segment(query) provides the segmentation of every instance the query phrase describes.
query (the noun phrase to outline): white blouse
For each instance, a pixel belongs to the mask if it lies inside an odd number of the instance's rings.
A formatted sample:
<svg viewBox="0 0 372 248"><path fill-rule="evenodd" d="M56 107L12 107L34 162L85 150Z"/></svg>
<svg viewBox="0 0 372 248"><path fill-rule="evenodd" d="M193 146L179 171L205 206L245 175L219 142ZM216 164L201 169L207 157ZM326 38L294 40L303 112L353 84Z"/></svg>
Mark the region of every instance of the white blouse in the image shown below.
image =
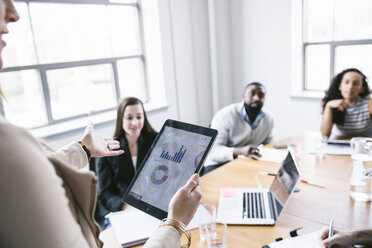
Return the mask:
<svg viewBox="0 0 372 248"><path fill-rule="evenodd" d="M136 171L136 166L137 160L137 156L132 156L132 160L135 173Z"/></svg>

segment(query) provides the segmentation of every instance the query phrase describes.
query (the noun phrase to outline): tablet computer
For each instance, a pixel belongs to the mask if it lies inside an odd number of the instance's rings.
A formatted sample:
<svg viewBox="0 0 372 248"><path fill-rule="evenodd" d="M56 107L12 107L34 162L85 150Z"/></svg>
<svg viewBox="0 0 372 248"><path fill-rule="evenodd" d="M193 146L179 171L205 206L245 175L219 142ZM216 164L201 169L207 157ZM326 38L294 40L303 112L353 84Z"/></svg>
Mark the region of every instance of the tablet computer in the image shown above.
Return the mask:
<svg viewBox="0 0 372 248"><path fill-rule="evenodd" d="M125 193L122 199L124 202L157 218L162 219L167 217L169 203L176 191L186 183L192 174L200 172L204 161L214 141L217 134L217 130L172 120L167 120L160 131L132 181Z"/></svg>

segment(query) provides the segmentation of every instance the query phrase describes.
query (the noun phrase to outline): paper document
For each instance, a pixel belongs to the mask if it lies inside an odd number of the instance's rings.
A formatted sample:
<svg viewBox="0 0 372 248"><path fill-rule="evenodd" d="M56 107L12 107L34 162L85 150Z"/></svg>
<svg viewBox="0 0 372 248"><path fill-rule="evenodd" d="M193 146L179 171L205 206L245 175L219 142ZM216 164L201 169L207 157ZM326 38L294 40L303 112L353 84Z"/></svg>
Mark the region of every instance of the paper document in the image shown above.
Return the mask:
<svg viewBox="0 0 372 248"><path fill-rule="evenodd" d="M122 211L110 213L109 218L115 235L118 242L121 247L129 247L138 244L144 243L156 228L159 226L160 220L157 219L139 210L134 208L130 208L130 209Z"/></svg>
<svg viewBox="0 0 372 248"><path fill-rule="evenodd" d="M344 144L340 144L328 143L325 148L324 150L324 154L331 155L351 155L351 151L352 153L350 146ZM310 149L309 153L313 154L317 152L316 151L315 148L311 148L313 149Z"/></svg>
<svg viewBox="0 0 372 248"><path fill-rule="evenodd" d="M318 232L313 232L308 234L302 235L292 238L287 239L277 242L275 242L263 247L276 248L300 248L298 247L305 248L323 248L323 247L320 240L321 232L322 231L316 231Z"/></svg>
<svg viewBox="0 0 372 248"><path fill-rule="evenodd" d="M264 148L260 148L259 150L262 157L257 158L257 160L270 162L279 163L283 162L283 161L288 153L288 151L283 149L276 149ZM247 156L241 155L239 155L238 158L244 158Z"/></svg>
<svg viewBox="0 0 372 248"><path fill-rule="evenodd" d="M121 247L128 247L132 246L146 242L146 241L159 225L161 221L158 219L150 215L135 208L130 208L130 209L122 211L110 213L108 216L110 221L116 238L118 242ZM198 221L200 213L202 212L204 207L200 205L194 217L189 224L188 227L190 230L198 227Z"/></svg>

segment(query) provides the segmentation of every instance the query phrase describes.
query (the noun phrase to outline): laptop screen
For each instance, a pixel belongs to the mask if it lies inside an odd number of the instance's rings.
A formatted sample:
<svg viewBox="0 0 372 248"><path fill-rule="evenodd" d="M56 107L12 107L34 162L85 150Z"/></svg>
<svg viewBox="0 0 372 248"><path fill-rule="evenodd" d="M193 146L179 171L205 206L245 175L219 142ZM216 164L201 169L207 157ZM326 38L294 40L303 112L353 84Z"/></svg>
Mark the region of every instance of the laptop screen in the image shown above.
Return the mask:
<svg viewBox="0 0 372 248"><path fill-rule="evenodd" d="M270 188L270 190L273 195L274 200L276 207L277 212L277 216L279 216L284 206L298 181L300 177L299 172L294 161L290 152L289 152L283 163L281 167L276 175L274 180Z"/></svg>

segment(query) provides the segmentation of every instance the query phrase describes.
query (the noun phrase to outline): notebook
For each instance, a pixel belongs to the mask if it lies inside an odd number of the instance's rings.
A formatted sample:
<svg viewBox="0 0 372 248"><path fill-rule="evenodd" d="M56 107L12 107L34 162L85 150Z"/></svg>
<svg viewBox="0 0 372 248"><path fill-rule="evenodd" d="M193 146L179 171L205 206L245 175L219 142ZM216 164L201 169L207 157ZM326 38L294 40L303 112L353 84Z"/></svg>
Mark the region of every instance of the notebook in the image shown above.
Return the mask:
<svg viewBox="0 0 372 248"><path fill-rule="evenodd" d="M300 174L293 156L293 151L290 149L279 170L277 173L273 182L269 188L222 188L220 192L217 215L217 220L228 224L251 225L274 225L283 209L288 201L296 185L300 179Z"/></svg>

